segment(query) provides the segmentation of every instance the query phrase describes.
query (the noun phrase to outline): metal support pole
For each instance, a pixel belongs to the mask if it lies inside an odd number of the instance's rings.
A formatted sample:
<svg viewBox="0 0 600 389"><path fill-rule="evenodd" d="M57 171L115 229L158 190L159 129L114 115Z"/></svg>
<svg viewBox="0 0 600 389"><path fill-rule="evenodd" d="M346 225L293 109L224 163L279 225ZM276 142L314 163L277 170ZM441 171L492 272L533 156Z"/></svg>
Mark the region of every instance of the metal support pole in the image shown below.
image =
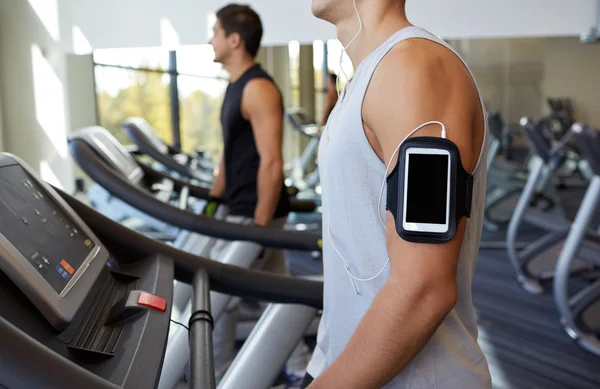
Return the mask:
<svg viewBox="0 0 600 389"><path fill-rule="evenodd" d="M210 287L208 275L204 270L199 270L194 274L193 287L193 312L189 322L190 340L190 389L214 389L216 385L213 357L213 351L212 332L214 324L210 312Z"/></svg>

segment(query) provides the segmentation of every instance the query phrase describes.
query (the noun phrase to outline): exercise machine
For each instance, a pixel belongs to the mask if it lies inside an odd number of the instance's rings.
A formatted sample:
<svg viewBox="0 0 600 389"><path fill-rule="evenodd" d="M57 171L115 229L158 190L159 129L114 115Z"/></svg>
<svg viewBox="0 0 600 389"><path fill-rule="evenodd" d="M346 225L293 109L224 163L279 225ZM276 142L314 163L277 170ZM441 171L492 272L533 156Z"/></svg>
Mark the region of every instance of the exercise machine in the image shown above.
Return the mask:
<svg viewBox="0 0 600 389"><path fill-rule="evenodd" d="M593 173L586 159L582 158L577 146L570 141L564 148L565 159L557 173L562 188L587 186L587 182L591 180ZM548 98L547 103L550 110L550 114L541 120L541 124L548 137L558 140L567 133L575 122L573 103L570 98ZM567 181L576 176L583 178L583 183L575 181Z"/></svg>
<svg viewBox="0 0 600 389"><path fill-rule="evenodd" d="M181 236L187 236L194 242L202 238L206 239L215 238L235 241L222 253L221 257L211 259L249 269L259 257L263 247L270 247L309 250L314 251L319 250L319 234L290 233L275 229L262 229L270 232L268 237L257 233L260 229L213 220L211 229L203 226L207 221L205 216L189 212L188 204L208 196L207 189L174 178L143 164L138 164L130 171L137 171L136 174L126 174L114 165L107 163L106 151L117 153L126 152L116 139L106 142L112 136L102 127L91 127L70 134L69 143L71 151L75 159L91 178L107 189L113 196L151 215L179 228L183 231ZM172 388L174 383L178 381L189 358L186 348L182 347L187 337L180 329L173 337L169 354L169 361L164 364L171 373L163 375L160 388ZM238 302L232 302L230 296L215 293L211 298L211 305L215 311L215 319L227 306ZM191 302L186 305L184 301L188 300L192 291L183 289L180 293L179 314L185 318L191 313ZM210 240L201 246L203 256L207 255L215 240ZM318 318L314 315L310 318L312 331L316 331ZM184 247L178 236L175 247ZM247 321L243 327L249 327ZM255 317L261 316L259 311Z"/></svg>
<svg viewBox="0 0 600 389"><path fill-rule="evenodd" d="M519 195L523 188L526 179L526 175L518 165L504 160L498 157L503 144L507 143L507 133L511 131L505 124L499 112L492 112L488 114L489 136L487 162L487 189L484 222L484 228L488 231L497 232L501 226L508 222L512 213L512 208L509 204L516 202L515 198Z"/></svg>
<svg viewBox="0 0 600 389"><path fill-rule="evenodd" d="M540 294L544 292L545 288L544 284L552 281L555 273L556 258L561 249L562 243L570 228L570 224L563 222L566 218L555 193L552 181L553 175L564 160L563 148L569 142L572 136L571 132L566 133L560 141L556 142L552 139L548 139L539 123L534 123L530 118L522 118L521 123L523 129L527 135L534 153L529 164L531 169L525 186L509 223L506 241L507 255L516 272L518 280L524 289L533 294ZM520 229L524 222L533 226L542 231L543 235L520 250L515 243ZM589 270L588 264L578 264L573 267L572 271L584 271ZM536 208L529 206L536 201L548 204L545 208Z"/></svg>
<svg viewBox="0 0 600 389"><path fill-rule="evenodd" d="M575 340L581 347L594 354L600 356L600 341L598 337L600 326L598 322L591 322L589 313L596 303L600 302L600 280L596 276L592 283L585 282L578 288L571 282L573 268L577 266L576 262L585 259L593 267L597 269L600 265L600 234L596 231L592 231L592 220L600 202L600 137L598 132L590 131L586 125L577 123L573 125L571 129L578 147L589 164L593 172L593 176L573 222L570 226L565 222L568 232L557 262L553 285L554 296L557 308L560 314L562 324L567 334ZM598 311L596 306L596 319Z"/></svg>
<svg viewBox="0 0 600 389"><path fill-rule="evenodd" d="M156 135L148 123L143 118L131 118L124 122L123 127L130 138L138 147L137 153L147 155L164 167L163 171L152 166L152 171L161 172L166 177L172 178L180 182L189 182L195 187L199 187L208 188L208 183L212 182L212 169L210 172L211 178L206 176L207 172L206 170L208 165L204 165L193 158L180 153L175 155L176 150L162 142ZM310 213L316 210L316 204L310 200L291 199L292 212L301 213ZM204 199L208 199L208 189L204 191L196 191L196 194L204 193ZM294 187L287 192L291 195L298 194ZM178 159L187 161L184 165Z"/></svg>
<svg viewBox="0 0 600 389"><path fill-rule="evenodd" d="M177 175L183 179L191 179L196 180L199 184L203 184L207 185L211 184L214 178L213 173L215 166L204 154L197 153L194 155L189 155L168 145L158 138L154 131L147 121L142 118L134 117L126 120L123 124L124 131L130 139L138 148L138 153L148 156L164 167L169 174Z"/></svg>
<svg viewBox="0 0 600 389"><path fill-rule="evenodd" d="M46 184L29 167L16 157L4 153L0 157L0 215L0 360L0 386L13 389L55 389L62 388L117 389L156 388L161 377L161 364L169 358L165 355L170 324L174 279L192 285L192 314L188 322L190 362L190 389L215 388L211 331L214 319L209 297L209 290L281 304L299 304L309 307L309 314L322 307L322 283L264 274L218 263L180 251L173 247L139 234L107 218L65 193ZM240 379L237 387L249 387ZM264 229L255 233L269 234Z"/></svg>

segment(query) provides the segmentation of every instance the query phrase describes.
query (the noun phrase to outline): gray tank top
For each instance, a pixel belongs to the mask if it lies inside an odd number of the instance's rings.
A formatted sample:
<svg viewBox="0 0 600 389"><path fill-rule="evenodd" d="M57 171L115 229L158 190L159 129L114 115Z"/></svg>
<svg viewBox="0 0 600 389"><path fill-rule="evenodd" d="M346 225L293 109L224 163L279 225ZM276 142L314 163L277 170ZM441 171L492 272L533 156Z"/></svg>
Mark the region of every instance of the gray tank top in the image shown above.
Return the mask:
<svg viewBox="0 0 600 389"><path fill-rule="evenodd" d="M371 78L378 64L394 45L406 39L423 38L436 42L455 52L439 38L418 27L410 27L399 31L368 56L356 70L348 91L344 91L329 119L326 131L321 137L318 159L323 195L324 313L320 323L315 351L307 370L311 376L317 377L340 355L363 317L389 276L389 266L377 277L367 282L353 281L359 293L357 295L345 270L342 255L354 277L370 278L380 272L388 258L385 233L378 216L385 214L385 191L379 208L379 197L386 167L373 150L364 132L361 113L363 100ZM466 232L460 254L457 277L458 301L429 342L414 360L384 388L435 388L439 389L474 388L482 389L491 388L491 380L486 360L477 342L478 332L471 294L471 285L481 237L486 185L486 165L487 141L487 122L478 162L474 171L474 186L471 218L467 222ZM485 108L481 99L483 113Z"/></svg>

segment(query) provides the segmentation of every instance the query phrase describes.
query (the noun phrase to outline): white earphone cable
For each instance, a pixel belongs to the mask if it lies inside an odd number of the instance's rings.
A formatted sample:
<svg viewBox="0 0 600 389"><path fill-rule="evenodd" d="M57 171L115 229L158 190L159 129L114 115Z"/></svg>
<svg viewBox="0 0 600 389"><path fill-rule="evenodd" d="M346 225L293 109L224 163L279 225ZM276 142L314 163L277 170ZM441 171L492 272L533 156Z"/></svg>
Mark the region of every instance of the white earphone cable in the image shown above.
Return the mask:
<svg viewBox="0 0 600 389"><path fill-rule="evenodd" d="M377 209L378 214L382 227L386 230L385 222L382 215L379 211L381 208L381 202L388 174L390 167L393 162L395 157L403 143L411 136L418 131L425 127L436 123L442 127L442 132L441 134L442 138L446 138L446 132L445 125L438 121L431 121L422 124L413 130L399 143L386 166L386 171L384 175L379 197ZM329 240L332 246L344 263L344 267L346 272L350 278L355 293L358 294L354 281L365 282L373 280L382 274L389 264L390 258L388 257L383 267L373 276L366 278L355 277L351 272L349 265L335 244L331 232L330 214L328 212L327 223L327 232ZM327 167L326 169L325 167L323 177L323 182L326 182ZM326 197L326 191L323 189L323 196Z"/></svg>
<svg viewBox="0 0 600 389"><path fill-rule="evenodd" d="M340 70L338 73L336 81L336 89L338 92L338 97L341 92L339 88L339 79L340 79L339 75L340 71L344 76L345 79L348 83L348 77L344 70L342 65L343 63L343 55L352 44L359 36L362 31L363 26L361 17L357 7L356 0L353 0L354 9L359 23L359 27L358 31L354 37L350 41L342 50L340 55L339 64Z"/></svg>
<svg viewBox="0 0 600 389"><path fill-rule="evenodd" d="M438 121L431 121L421 125L410 132L400 143L396 148L389 161L386 167L386 171L384 175L378 202L377 210L382 226L385 230L385 222L382 215L379 211L381 208L381 203L389 169L395 157L405 140L424 127L433 124L439 124L442 128L442 138L446 138L446 130L444 124ZM328 212L327 223L327 234L332 246L344 263L344 268L350 279L353 288L356 294L359 294L353 280L364 282L370 281L381 275L387 267L390 261L388 256L385 264L378 273L371 277L365 278L360 278L355 276L351 273L350 268L344 257L335 245L331 232L330 216ZM349 79L343 68L343 56L347 49L352 45L362 32L363 26L361 17L355 0L353 0L353 5L359 24L358 32L342 50L340 55L339 66L340 70L337 75L336 88L339 97L341 92L339 87L340 73L343 74L347 83ZM329 124L332 120L328 120L325 130L328 142L330 138ZM325 166L323 174L323 182L326 182L326 177L327 169ZM323 187L323 196L325 201L326 194L325 187Z"/></svg>

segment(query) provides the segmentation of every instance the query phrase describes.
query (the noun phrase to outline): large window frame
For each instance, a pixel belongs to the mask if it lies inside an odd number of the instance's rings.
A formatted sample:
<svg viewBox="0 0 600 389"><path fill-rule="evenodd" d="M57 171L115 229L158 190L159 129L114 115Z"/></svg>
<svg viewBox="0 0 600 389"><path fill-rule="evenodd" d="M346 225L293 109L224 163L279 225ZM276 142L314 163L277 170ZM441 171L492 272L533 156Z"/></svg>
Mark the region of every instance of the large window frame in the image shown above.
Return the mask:
<svg viewBox="0 0 600 389"><path fill-rule="evenodd" d="M122 65L97 61L95 55L92 55L94 71L98 68L108 68L151 73L157 73L163 75L169 75L169 84L167 85L169 92L169 106L171 117L171 124L172 142L171 146L179 150L182 150L182 140L180 94L178 82L180 76L204 79L218 80L228 82L227 77L213 76L209 76L178 71L178 50L165 51L165 55L168 55L167 69L159 67L132 66ZM315 96L326 94L326 87L327 73L329 72L328 53L328 44L326 40L323 44L322 64L323 80L323 85L314 85L314 90ZM293 80L292 69L290 69L290 95L299 94L299 84ZM98 98L97 92L95 100L98 124L100 122L100 114ZM94 81L94 88L97 88L96 79ZM293 101L292 106L297 105ZM316 107L316 113L319 109Z"/></svg>
<svg viewBox="0 0 600 389"><path fill-rule="evenodd" d="M192 77L202 79L220 80L228 83L228 79L224 77L204 76L196 74L191 74L178 71L177 62L177 50L171 50L166 53L168 53L168 65L167 69L136 66L129 66L97 62L94 56L92 56L94 70L99 67L152 73L156 73L170 76L168 85L169 93L171 120L172 142L171 146L179 150L182 150L181 137L181 117L180 96L178 84L178 80L179 76ZM100 115L99 110L97 92L95 102L97 115ZM96 88L96 80L94 80L94 88ZM100 122L100 117L97 117L97 121Z"/></svg>

